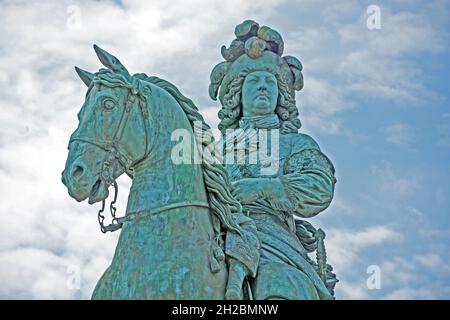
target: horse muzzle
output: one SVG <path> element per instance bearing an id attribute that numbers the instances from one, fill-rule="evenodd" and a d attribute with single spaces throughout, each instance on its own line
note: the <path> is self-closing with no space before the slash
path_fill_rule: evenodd
<path id="1" fill-rule="evenodd" d="M 85 168 L 82 164 L 78 163 L 74 163 L 62 172 L 61 182 L 67 187 L 69 195 L 76 200 L 80 202 L 90 197 L 93 191 L 97 191 L 98 187 L 96 178 L 90 176 Z"/>

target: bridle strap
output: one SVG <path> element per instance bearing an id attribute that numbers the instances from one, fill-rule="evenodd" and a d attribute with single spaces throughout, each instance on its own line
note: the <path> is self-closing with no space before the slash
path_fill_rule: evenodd
<path id="1" fill-rule="evenodd" d="M 136 95 L 133 94 L 132 89 L 130 89 L 128 95 L 125 107 L 118 126 L 113 136 L 113 141 L 107 141 L 95 139 L 89 137 L 76 135 L 70 139 L 69 144 L 75 141 L 79 141 L 93 145 L 107 152 L 102 171 L 106 170 L 105 166 L 109 166 L 110 162 L 116 158 L 128 174 L 134 165 L 138 163 L 147 157 L 149 152 L 148 129 L 149 126 L 147 116 L 147 110 L 142 110 L 146 108 L 145 103 L 141 103 L 142 99 L 141 97 L 138 102 L 141 110 L 142 119 L 144 123 L 145 139 L 145 150 L 142 157 L 134 161 L 132 161 L 130 156 L 125 153 L 120 151 L 118 147 L 123 135 Z M 108 177 L 108 181 L 105 181 L 108 185 L 112 183 L 112 177 Z M 105 180 L 106 176 L 107 175 L 101 174 L 101 178 Z"/>
<path id="2" fill-rule="evenodd" d="M 116 208 L 114 205 L 117 199 L 118 187 L 112 176 L 111 162 L 116 160 L 124 167 L 127 174 L 132 178 L 132 168 L 137 164 L 144 160 L 150 153 L 150 146 L 148 131 L 150 127 L 149 123 L 146 96 L 142 94 L 140 87 L 141 85 L 138 79 L 131 87 L 126 87 L 129 89 L 126 104 L 112 141 L 103 141 L 79 135 L 72 136 L 69 142 L 69 146 L 73 141 L 78 141 L 90 144 L 107 152 L 100 175 L 100 179 L 107 185 L 113 185 L 115 193 L 114 199 L 110 204 L 110 211 L 114 222 L 106 226 L 104 224 L 105 217 L 102 214 L 105 208 L 105 200 L 102 200 L 102 206 L 98 213 L 98 219 L 102 233 L 109 231 L 117 231 L 122 225 L 122 221 L 119 228 L 118 220 L 126 217 L 118 218 L 115 217 Z M 119 143 L 121 140 L 130 114 L 136 100 L 137 96 L 137 103 L 140 109 L 142 118 L 144 124 L 145 144 L 144 155 L 138 159 L 133 161 L 130 156 L 124 153 L 119 150 Z"/>

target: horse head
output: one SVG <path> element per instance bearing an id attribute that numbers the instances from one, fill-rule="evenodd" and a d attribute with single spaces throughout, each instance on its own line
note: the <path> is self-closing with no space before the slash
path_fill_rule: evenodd
<path id="1" fill-rule="evenodd" d="M 118 59 L 94 44 L 94 49 L 101 62 L 108 69 L 100 69 L 97 73 L 93 74 L 75 67 L 77 73 L 88 88 L 84 104 L 78 114 L 79 123 L 77 128 L 72 134 L 68 145 L 69 152 L 64 171 L 62 173 L 62 182 L 67 186 L 69 195 L 78 201 L 88 200 L 90 204 L 105 200 L 108 196 L 108 187 L 114 184 L 116 179 L 125 172 L 131 176 L 134 167 L 148 156 L 150 150 L 149 139 L 149 121 L 147 105 L 147 99 L 151 92 L 150 84 L 130 75 L 127 70 Z"/>

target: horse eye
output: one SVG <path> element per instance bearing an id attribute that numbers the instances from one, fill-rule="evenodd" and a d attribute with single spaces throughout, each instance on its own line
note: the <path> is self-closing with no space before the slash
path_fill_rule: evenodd
<path id="1" fill-rule="evenodd" d="M 115 101 L 109 98 L 108 98 L 104 100 L 103 101 L 103 107 L 107 110 L 112 110 L 115 106 L 116 105 Z"/>

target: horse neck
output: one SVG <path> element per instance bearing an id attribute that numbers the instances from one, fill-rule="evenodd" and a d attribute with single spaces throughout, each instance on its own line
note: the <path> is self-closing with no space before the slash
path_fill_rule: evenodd
<path id="1" fill-rule="evenodd" d="M 134 168 L 134 176 L 127 204 L 127 213 L 132 212 L 142 211 L 163 206 L 174 203 L 188 201 L 207 201 L 201 165 L 197 164 L 175 164 L 171 158 L 172 149 L 179 142 L 170 140 L 172 132 L 177 129 L 185 129 L 193 135 L 191 126 L 186 116 L 176 100 L 165 91 L 157 86 L 152 85 L 152 96 L 149 100 L 148 106 L 152 130 L 150 137 L 151 149 L 149 156 Z"/>

